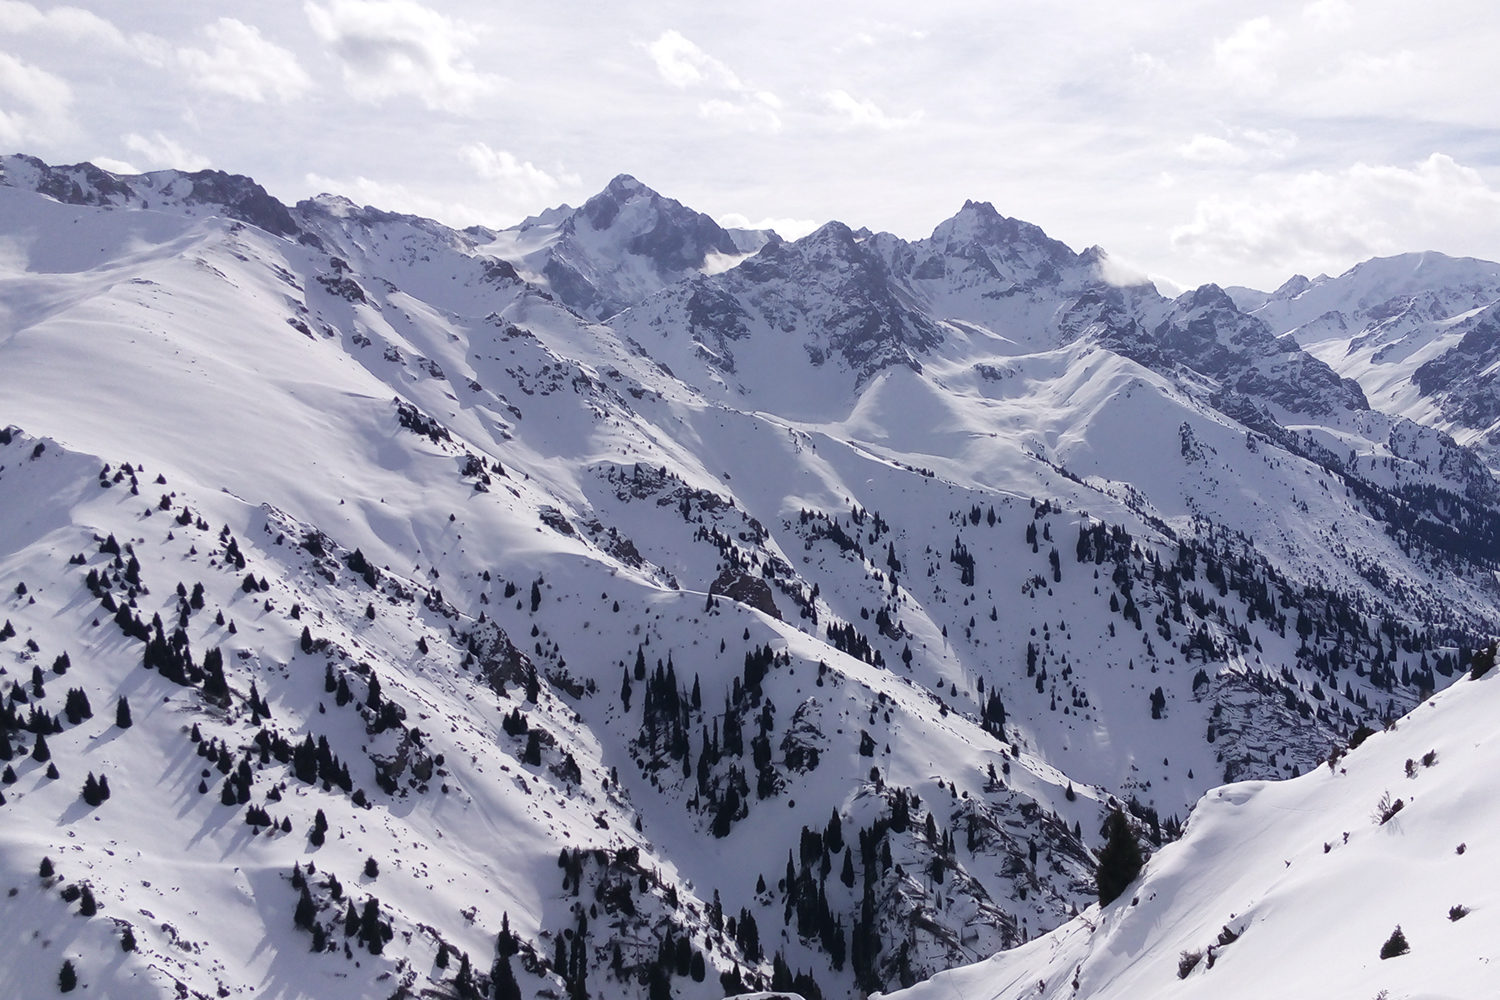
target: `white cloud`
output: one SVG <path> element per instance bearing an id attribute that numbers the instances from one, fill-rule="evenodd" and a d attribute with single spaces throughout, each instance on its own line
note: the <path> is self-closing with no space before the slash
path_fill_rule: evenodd
<path id="1" fill-rule="evenodd" d="M 182 48 L 177 57 L 199 86 L 257 103 L 269 101 L 286 103 L 304 94 L 311 86 L 312 81 L 291 52 L 265 39 L 257 28 L 232 18 L 224 17 L 202 30 L 208 48 Z"/>
<path id="2" fill-rule="evenodd" d="M 741 92 L 745 87 L 734 72 L 722 62 L 707 53 L 676 30 L 668 30 L 645 47 L 662 78 L 677 87 L 710 86 Z"/>
<path id="3" fill-rule="evenodd" d="M 912 43 L 925 41 L 930 33 L 926 27 L 912 27 L 887 21 L 865 22 L 862 27 L 836 46 L 834 52 L 841 54 L 852 50 L 876 48 L 887 45 L 895 45 L 906 46 Z"/>
<path id="4" fill-rule="evenodd" d="M 130 162 L 106 156 L 94 156 L 89 159 L 96 166 L 106 171 L 119 175 L 136 175 L 144 172 Z"/>
<path id="5" fill-rule="evenodd" d="M 847 125 L 884 130 L 903 128 L 912 125 L 921 118 L 920 112 L 893 118 L 871 100 L 856 98 L 843 89 L 827 91 L 823 96 L 825 102 Z"/>
<path id="6" fill-rule="evenodd" d="M 772 132 L 782 129 L 780 98 L 772 92 L 751 87 L 723 62 L 708 53 L 676 30 L 668 30 L 644 47 L 662 79 L 676 88 L 704 90 L 714 94 L 699 101 L 698 112 L 701 118 L 728 123 L 740 128 Z"/>
<path id="7" fill-rule="evenodd" d="M 550 173 L 478 142 L 459 151 L 461 155 L 484 181 L 478 185 L 472 182 L 462 188 L 450 185 L 437 196 L 431 187 L 421 182 L 414 185 L 360 176 L 337 178 L 310 173 L 303 180 L 312 191 L 341 195 L 361 205 L 370 205 L 385 211 L 416 215 L 459 228 L 478 224 L 500 227 L 512 225 L 539 210 L 546 200 L 577 187 L 580 179 L 566 172 Z"/>
<path id="8" fill-rule="evenodd" d="M 1130 64 L 1134 71 L 1144 78 L 1151 79 L 1162 79 L 1168 77 L 1171 71 L 1166 61 L 1153 53 L 1141 51 L 1131 51 L 1129 57 Z"/>
<path id="9" fill-rule="evenodd" d="M 1284 158 L 1296 143 L 1296 135 L 1284 129 L 1259 130 L 1255 129 L 1227 128 L 1222 135 L 1196 134 L 1176 148 L 1179 155 L 1190 161 L 1204 164 L 1225 166 L 1243 164 L 1253 160 L 1278 160 Z"/>
<path id="10" fill-rule="evenodd" d="M 122 141 L 127 149 L 138 154 L 151 166 L 192 172 L 209 168 L 211 164 L 208 158 L 190 151 L 158 130 L 148 137 L 135 133 L 125 135 Z"/>
<path id="11" fill-rule="evenodd" d="M 507 194 L 515 202 L 536 205 L 553 198 L 563 186 L 576 187 L 581 180 L 575 175 L 564 172 L 554 175 L 528 161 L 523 161 L 508 151 L 493 149 L 481 141 L 461 147 L 460 154 L 481 179 L 500 183 L 505 186 Z"/>
<path id="12" fill-rule="evenodd" d="M 1196 162 L 1205 163 L 1231 164 L 1244 162 L 1249 157 L 1246 152 L 1225 138 L 1198 133 L 1194 135 L 1191 139 L 1177 147 L 1178 153 L 1185 159 Z"/>
<path id="13" fill-rule="evenodd" d="M 1193 221 L 1173 230 L 1172 245 L 1202 258 L 1238 263 L 1285 261 L 1302 270 L 1338 272 L 1364 257 L 1431 248 L 1458 255 L 1493 252 L 1494 232 L 1500 229 L 1500 190 L 1490 186 L 1480 173 L 1438 152 L 1411 167 L 1359 163 L 1338 172 L 1308 171 L 1288 177 L 1261 177 L 1250 195 L 1239 197 L 1212 196 L 1198 203 Z"/>
<path id="14" fill-rule="evenodd" d="M 45 141 L 72 129 L 69 113 L 73 98 L 72 90 L 62 78 L 0 51 L 0 144 L 14 149 Z"/>
<path id="15" fill-rule="evenodd" d="M 448 201 L 425 194 L 400 183 L 376 180 L 360 175 L 350 178 L 336 179 L 309 172 L 304 179 L 310 188 L 321 193 L 330 193 L 343 196 L 358 204 L 372 206 L 385 211 L 417 215 L 461 227 L 484 221 L 482 212 L 462 203 Z"/>
<path id="16" fill-rule="evenodd" d="M 464 54 L 479 38 L 479 29 L 411 0 L 333 0 L 325 5 L 308 2 L 303 7 L 315 34 L 333 50 L 350 93 L 359 100 L 377 102 L 403 95 L 415 96 L 429 109 L 466 114 L 501 87 L 501 77 L 477 69 Z"/>
<path id="17" fill-rule="evenodd" d="M 815 220 L 786 217 L 767 217 L 752 219 L 740 213 L 729 213 L 717 217 L 715 221 L 722 227 L 729 229 L 772 230 L 784 239 L 795 240 L 812 232 L 819 226 Z"/>
<path id="18" fill-rule="evenodd" d="M 1227 37 L 1216 41 L 1213 48 L 1215 68 L 1229 78 L 1226 82 L 1236 86 L 1267 90 L 1278 80 L 1273 58 L 1286 36 L 1285 32 L 1274 25 L 1270 18 L 1262 16 L 1243 22 Z"/>
<path id="19" fill-rule="evenodd" d="M 1354 22 L 1354 6 L 1347 0 L 1316 0 L 1303 8 L 1302 16 L 1317 28 L 1331 31 L 1348 29 Z"/>
<path id="20" fill-rule="evenodd" d="M 12 0 L 0 0 L 0 30 L 17 33 L 36 31 L 51 32 L 75 43 L 99 45 L 137 56 L 155 65 L 161 65 L 168 57 L 169 47 L 161 38 L 145 33 L 127 34 L 111 22 L 87 10 L 70 6 L 54 7 L 44 11 L 31 4 Z"/>
<path id="21" fill-rule="evenodd" d="M 772 132 L 781 131 L 782 122 L 778 111 L 782 104 L 773 95 L 765 94 L 757 94 L 746 97 L 732 99 L 712 98 L 699 103 L 699 115 L 705 119 L 725 121 L 747 129 Z"/>

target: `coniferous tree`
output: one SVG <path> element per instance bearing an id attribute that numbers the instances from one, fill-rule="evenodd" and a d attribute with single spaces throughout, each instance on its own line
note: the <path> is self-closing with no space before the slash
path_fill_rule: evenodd
<path id="1" fill-rule="evenodd" d="M 310 929 L 314 924 L 316 916 L 316 908 L 305 882 L 301 885 L 299 899 L 294 911 L 294 925 L 299 928 Z"/>
<path id="2" fill-rule="evenodd" d="M 58 987 L 60 992 L 65 993 L 73 991 L 76 987 L 78 982 L 77 975 L 71 960 L 65 960 L 61 968 L 58 978 Z"/>
<path id="3" fill-rule="evenodd" d="M 502 954 L 496 961 L 492 969 L 491 978 L 495 1000 L 521 1000 L 522 995 L 511 965 L 510 955 Z"/>
<path id="4" fill-rule="evenodd" d="M 1098 897 L 1102 905 L 1106 905 L 1120 897 L 1138 875 L 1143 865 L 1140 848 L 1122 812 L 1117 809 L 1112 811 L 1107 822 L 1106 843 L 1099 855 L 1096 879 Z"/>
<path id="5" fill-rule="evenodd" d="M 315 847 L 323 846 L 328 825 L 325 815 L 320 807 L 315 814 L 314 821 L 309 833 L 309 842 Z"/>
<path id="6" fill-rule="evenodd" d="M 31 757 L 38 762 L 46 762 L 50 760 L 51 755 L 46 741 L 45 734 L 38 732 L 33 747 Z"/>
<path id="7" fill-rule="evenodd" d="M 508 916 L 508 910 L 502 914 L 502 926 L 497 938 L 496 949 L 498 954 L 505 959 L 518 953 L 519 947 L 517 940 L 509 925 Z"/>
<path id="8" fill-rule="evenodd" d="M 127 697 L 122 694 L 117 701 L 116 718 L 116 727 L 123 729 L 128 729 L 133 725 L 133 721 Z"/>
<path id="9" fill-rule="evenodd" d="M 460 957 L 460 966 L 455 978 L 455 989 L 458 996 L 463 1000 L 474 1000 L 478 995 L 477 991 L 474 986 L 469 956 L 465 951 Z"/>

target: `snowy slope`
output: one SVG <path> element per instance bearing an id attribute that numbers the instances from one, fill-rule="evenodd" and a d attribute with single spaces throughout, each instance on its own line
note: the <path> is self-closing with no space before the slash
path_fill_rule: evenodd
<path id="1" fill-rule="evenodd" d="M 1240 293 L 1241 304 L 1280 334 L 1291 334 L 1301 346 L 1343 375 L 1357 381 L 1376 408 L 1445 430 L 1463 443 L 1476 445 L 1494 466 L 1494 429 L 1500 417 L 1486 370 L 1494 358 L 1474 359 L 1493 344 L 1486 317 L 1500 299 L 1500 264 L 1427 252 L 1366 261 L 1336 278 L 1292 280 L 1270 296 Z"/>
<path id="2" fill-rule="evenodd" d="M 493 987 L 509 922 L 521 990 L 696 997 L 771 985 L 834 997 L 896 987 L 1055 928 L 1089 900 L 1100 826 L 1111 804 L 1127 804 L 1142 835 L 1163 844 L 1202 793 L 1223 779 L 1305 773 L 1360 723 L 1396 716 L 1454 676 L 1499 623 L 1497 485 L 1473 453 L 1430 429 L 1365 406 L 1358 390 L 1210 288 L 1171 301 L 990 208 L 972 204 L 917 244 L 833 225 L 720 270 L 665 222 L 695 214 L 618 178 L 591 212 L 534 219 L 535 247 L 324 197 L 262 214 L 249 179 L 165 173 L 132 178 L 7 158 L 0 206 L 0 452 L 0 593 L 16 633 L 0 645 L 8 729 L 26 754 L 78 685 L 95 715 L 47 734 L 61 777 L 16 754 L 0 847 L 26 917 L 0 961 L 23 992 L 54 982 L 64 953 L 96 988 L 344 995 Z M 589 273 L 619 278 L 628 310 L 595 324 L 543 273 L 566 219 L 592 220 Z M 378 956 L 342 927 L 349 897 L 392 929 Z M 66 916 L 57 892 L 87 880 L 108 922 Z M 349 770 L 330 782 L 291 753 L 309 735 Z M 314 919 L 296 927 L 293 867 L 311 863 Z M 115 796 L 89 809 L 78 798 L 87 773 L 108 773 Z M 191 663 L 173 680 L 146 653 L 185 644 Z M 254 833 L 255 805 L 292 830 Z M 139 950 L 117 953 L 118 920 L 133 926 Z M 111 724 L 122 693 L 137 721 L 123 733 Z M 330 823 L 324 846 L 308 840 L 319 809 Z M 33 875 L 45 854 L 63 881 Z M 220 650 L 224 684 L 202 664 Z"/>
<path id="3" fill-rule="evenodd" d="M 1492 951 L 1500 877 L 1487 859 L 1496 846 L 1497 806 L 1476 780 L 1500 766 L 1493 722 L 1500 692 L 1493 671 L 1476 681 L 1463 681 L 1424 703 L 1390 731 L 1377 733 L 1332 765 L 1283 783 L 1246 782 L 1211 790 L 1196 807 L 1182 839 L 1159 852 L 1124 896 L 1105 907 L 1091 906 L 1065 927 L 1014 950 L 894 995 L 907 1000 L 946 998 L 1262 997 L 1270 994 L 1315 996 L 1461 998 L 1493 995 L 1500 985 Z M 1399 926 L 1410 952 L 1382 959 L 1382 947 Z"/>

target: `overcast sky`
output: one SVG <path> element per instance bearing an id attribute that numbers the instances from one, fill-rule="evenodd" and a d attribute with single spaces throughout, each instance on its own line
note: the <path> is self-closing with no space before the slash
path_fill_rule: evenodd
<path id="1" fill-rule="evenodd" d="M 1147 272 L 1183 283 L 1276 285 L 1293 273 L 1337 273 L 1365 257 L 1421 249 L 1500 259 L 1500 15 L 1494 0 L 1231 2 L 888 2 L 617 3 L 408 0 L 244 0 L 235 4 L 150 0 L 137 4 L 0 0 L 0 149 L 67 163 L 87 159 L 114 170 L 211 167 L 251 175 L 286 202 L 324 191 L 457 224 L 507 225 L 552 204 L 581 202 L 622 171 L 728 224 L 768 224 L 794 237 L 829 219 L 920 238 L 971 198 L 1037 224 L 1079 250 L 1094 243 Z"/>

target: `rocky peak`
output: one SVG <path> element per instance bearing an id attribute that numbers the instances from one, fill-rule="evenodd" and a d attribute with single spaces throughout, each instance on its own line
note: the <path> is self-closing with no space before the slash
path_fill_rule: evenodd
<path id="1" fill-rule="evenodd" d="M 286 207 L 250 177 L 214 170 L 189 171 L 165 170 L 136 175 L 118 175 L 87 162 L 70 165 L 52 166 L 34 157 L 19 155 L 0 159 L 0 182 L 17 187 L 28 188 L 63 203 L 76 205 L 151 208 L 170 212 L 171 208 L 204 207 L 217 214 L 251 224 L 280 237 L 299 233 L 299 228 Z"/>
<path id="2" fill-rule="evenodd" d="M 1305 276 L 1301 274 L 1295 274 L 1275 290 L 1272 295 L 1272 299 L 1293 299 L 1312 286 L 1312 282 Z"/>

